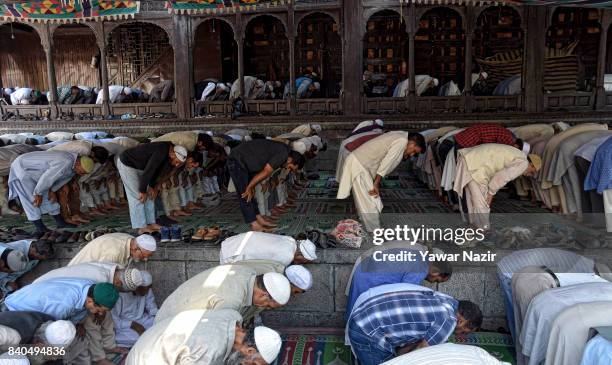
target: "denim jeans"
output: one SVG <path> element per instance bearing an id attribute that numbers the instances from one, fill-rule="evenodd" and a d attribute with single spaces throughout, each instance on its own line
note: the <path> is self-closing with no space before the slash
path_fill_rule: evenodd
<path id="1" fill-rule="evenodd" d="M 249 203 L 243 198 L 241 196 L 245 191 L 250 181 L 250 177 L 248 171 L 240 164 L 236 161 L 230 158 L 227 163 L 230 175 L 236 190 L 236 193 L 239 200 L 240 206 L 245 222 L 250 224 L 256 220 L 256 217 L 259 213 L 257 200 L 253 197 Z"/>
<path id="2" fill-rule="evenodd" d="M 388 351 L 379 347 L 375 341 L 375 338 L 369 336 L 360 331 L 349 328 L 349 339 L 354 352 L 361 365 L 378 365 L 394 357 L 394 353 Z"/>
<path id="3" fill-rule="evenodd" d="M 143 228 L 150 224 L 155 224 L 155 205 L 153 200 L 147 198 L 147 199 L 143 204 L 139 199 L 139 183 L 143 172 L 125 165 L 118 158 L 117 163 L 117 168 L 121 177 L 121 179 L 124 185 L 129 207 L 130 217 L 132 228 L 137 229 Z"/>

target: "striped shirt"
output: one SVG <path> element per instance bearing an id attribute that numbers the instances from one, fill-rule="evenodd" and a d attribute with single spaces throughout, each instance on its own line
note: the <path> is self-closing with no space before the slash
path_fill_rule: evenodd
<path id="1" fill-rule="evenodd" d="M 411 343 L 415 343 L 424 340 L 431 346 L 445 342 L 453 332 L 457 322 L 456 313 L 458 306 L 458 302 L 450 296 L 437 292 L 407 291 L 398 291 L 373 297 L 355 307 L 349 319 L 348 330 L 360 332 L 370 337 L 380 347 L 394 354 L 396 348 Z"/>

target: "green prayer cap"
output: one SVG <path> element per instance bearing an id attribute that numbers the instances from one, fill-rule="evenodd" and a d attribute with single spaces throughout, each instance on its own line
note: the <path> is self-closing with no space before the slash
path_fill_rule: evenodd
<path id="1" fill-rule="evenodd" d="M 93 292 L 93 298 L 95 303 L 100 306 L 103 306 L 109 309 L 112 309 L 119 298 L 119 294 L 115 286 L 109 283 L 98 283 L 100 284 L 95 284 Z"/>

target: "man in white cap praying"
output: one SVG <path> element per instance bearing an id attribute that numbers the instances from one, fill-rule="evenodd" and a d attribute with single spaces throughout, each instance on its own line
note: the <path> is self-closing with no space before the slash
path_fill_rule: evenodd
<path id="1" fill-rule="evenodd" d="M 292 265 L 287 267 L 285 271 L 285 275 L 291 284 L 292 295 L 302 294 L 312 288 L 313 283 L 313 279 L 312 274 L 308 269 L 301 265 Z"/>
<path id="2" fill-rule="evenodd" d="M 17 271 L 21 271 L 25 269 L 27 264 L 27 259 L 25 255 L 21 252 L 10 248 L 4 247 L 0 247 L 0 279 L 2 276 L 2 274 L 8 273 L 12 273 Z"/>
<path id="3" fill-rule="evenodd" d="M 120 293 L 119 298 L 111 313 L 113 318 L 115 330 L 115 339 L 118 345 L 122 347 L 132 347 L 143 333 L 151 327 L 154 323 L 155 316 L 158 310 L 153 292 L 151 289 L 152 283 L 152 277 L 149 271 L 141 271 L 143 282 L 134 292 L 128 292 Z"/>
<path id="4" fill-rule="evenodd" d="M 242 328 L 242 316 L 237 311 L 230 309 L 220 309 L 215 311 L 197 310 L 185 311 L 157 323 L 142 335 L 131 350 L 126 361 L 126 365 L 147 365 L 151 364 L 166 365 L 172 365 L 186 363 L 195 363 L 203 365 L 227 365 L 252 364 L 257 365 L 273 363 L 280 351 L 282 344 L 280 336 L 277 332 L 266 327 L 260 326 L 248 331 Z"/>
<path id="5" fill-rule="evenodd" d="M 279 262 L 285 266 L 292 264 L 306 264 L 317 260 L 316 247 L 310 240 L 296 240 L 289 236 L 275 234 L 262 232 L 251 231 L 227 238 L 221 243 L 220 260 L 220 264 L 229 264 L 247 260 L 270 260 Z"/>
<path id="6" fill-rule="evenodd" d="M 12 311 L 8 312 L 0 312 L 0 346 L 7 346 L 11 345 L 39 343 L 52 346 L 66 346 L 70 344 L 75 337 L 76 331 L 74 324 L 68 321 L 62 320 L 55 321 L 53 317 L 45 313 L 29 311 Z"/>
<path id="7" fill-rule="evenodd" d="M 110 103 L 121 103 L 123 99 L 127 96 L 132 94 L 132 89 L 128 87 L 125 87 L 121 85 L 109 85 L 109 97 L 108 99 Z M 96 104 L 102 104 L 103 101 L 104 89 L 101 89 L 98 94 L 96 101 Z"/>
<path id="8" fill-rule="evenodd" d="M 303 124 L 293 129 L 290 133 L 293 134 L 300 134 L 304 136 L 304 137 L 308 137 L 319 134 L 320 133 L 322 129 L 320 125 L 318 124 Z"/>
<path id="9" fill-rule="evenodd" d="M 127 266 L 130 260 L 139 261 L 147 261 L 150 256 L 152 256 L 156 249 L 156 241 L 152 236 L 144 234 L 136 237 L 123 233 L 111 233 L 99 237 L 91 241 L 78 252 L 69 263 L 68 266 L 90 262 L 109 262 L 116 263 L 122 266 Z"/>
<path id="10" fill-rule="evenodd" d="M 188 152 L 184 146 L 175 146 L 169 142 L 151 142 L 127 149 L 120 155 L 116 163 L 122 181 L 124 185 L 129 207 L 132 228 L 137 229 L 139 234 L 157 232 L 161 227 L 156 222 L 154 201 L 158 193 L 156 187 L 160 179 L 174 168 L 181 166 L 186 161 Z"/>
<path id="11" fill-rule="evenodd" d="M 164 302 L 157 313 L 155 323 L 174 316 L 183 311 L 195 309 L 214 310 L 229 308 L 238 311 L 244 315 L 253 306 L 266 309 L 274 309 L 285 305 L 289 300 L 291 293 L 290 283 L 285 276 L 276 272 L 269 272 L 262 275 L 258 274 L 257 270 L 246 265 L 222 265 L 207 270 L 193 277 L 179 286 Z"/>

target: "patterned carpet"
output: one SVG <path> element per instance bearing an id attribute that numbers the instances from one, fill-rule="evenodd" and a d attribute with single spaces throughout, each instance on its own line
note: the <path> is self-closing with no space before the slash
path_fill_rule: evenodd
<path id="1" fill-rule="evenodd" d="M 278 233 L 294 235 L 309 229 L 331 230 L 337 221 L 348 218 L 357 218 L 354 204 L 352 198 L 341 200 L 336 199 L 337 185 L 330 171 L 318 171 L 318 179 L 308 181 L 305 189 L 298 193 L 297 206 L 293 212 L 280 218 Z M 424 213 L 440 215 L 439 221 L 448 224 L 447 215 L 453 211 L 412 175 L 390 176 L 383 181 L 381 192 L 384 206 L 382 222 L 387 226 L 394 226 L 396 221 L 400 224 L 404 224 L 408 221 L 417 222 L 422 218 L 431 223 L 438 220 L 428 215 L 426 219 L 420 215 Z M 194 212 L 193 216 L 182 218 L 180 222 L 183 232 L 202 226 L 218 225 L 227 230 L 235 232 L 242 232 L 249 229 L 242 219 L 237 201 L 234 194 L 224 194 L 221 205 Z M 92 223 L 80 226 L 72 231 L 88 231 L 104 228 L 111 228 L 118 231 L 131 232 L 128 210 L 114 212 L 110 215 L 96 218 Z M 501 213 L 542 213 L 547 211 L 529 202 L 508 199 L 501 194 L 501 198 L 496 198 L 492 212 Z M 0 222 L 0 229 L 20 228 L 30 232 L 33 228 L 24 217 L 14 216 L 3 216 Z M 54 227 L 53 221 L 46 217 L 44 222 L 50 227 Z"/>
<path id="2" fill-rule="evenodd" d="M 350 348 L 344 345 L 344 337 L 333 335 L 283 335 L 283 344 L 278 359 L 271 365 L 357 365 L 358 363 L 352 355 Z M 516 364 L 515 351 L 511 336 L 503 334 L 488 332 L 478 332 L 462 336 L 451 336 L 449 342 L 476 346 L 484 349 L 497 359 L 512 364 Z"/>

